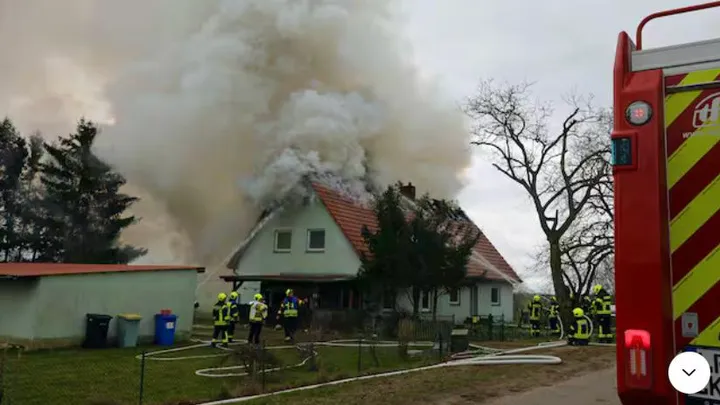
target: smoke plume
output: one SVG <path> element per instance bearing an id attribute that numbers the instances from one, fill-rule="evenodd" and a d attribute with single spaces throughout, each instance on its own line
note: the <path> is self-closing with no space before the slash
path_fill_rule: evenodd
<path id="1" fill-rule="evenodd" d="M 43 0 L 0 0 L 0 45 L 4 50 L 0 69 L 0 108 L 26 129 L 40 129 L 53 135 L 68 131 L 81 115 L 105 124 L 96 151 L 129 178 L 128 190 L 144 198 L 133 210 L 144 219 L 123 236 L 129 242 L 150 248 L 149 261 L 187 261 L 211 266 L 219 264 L 248 231 L 262 208 L 287 196 L 305 175 L 316 173 L 353 189 L 361 189 L 367 181 L 379 185 L 411 180 L 420 190 L 444 197 L 452 197 L 461 189 L 460 171 L 469 165 L 468 137 L 463 118 L 453 105 L 445 105 L 432 83 L 422 80 L 413 62 L 412 51 L 403 38 L 399 1 L 389 0 L 66 0 L 57 4 Z"/>

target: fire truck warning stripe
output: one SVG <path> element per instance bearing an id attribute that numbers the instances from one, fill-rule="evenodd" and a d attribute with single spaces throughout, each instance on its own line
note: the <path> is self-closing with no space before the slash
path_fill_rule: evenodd
<path id="1" fill-rule="evenodd" d="M 671 252 L 674 253 L 682 244 L 717 212 L 720 207 L 720 176 L 717 177 L 674 218 L 670 221 L 670 244 Z M 720 276 L 720 271 L 717 272 Z"/>
<path id="2" fill-rule="evenodd" d="M 720 281 L 720 271 L 716 270 L 720 267 L 720 246 L 718 246 L 697 265 L 680 280 L 673 288 L 673 307 L 674 317 L 678 318 L 700 299 L 714 286 Z"/>
<path id="3" fill-rule="evenodd" d="M 717 232 L 720 227 L 720 212 L 717 212 L 705 223 L 682 245 L 673 253 L 671 258 L 672 266 L 672 279 L 673 285 L 677 284 L 690 272 L 712 253 L 720 244 L 720 233 Z"/>
<path id="4" fill-rule="evenodd" d="M 712 126 L 694 132 L 692 136 L 683 142 L 681 146 L 668 158 L 667 169 L 667 185 L 670 190 L 681 178 L 689 172 L 691 168 L 697 164 L 703 156 L 707 154 L 719 141 L 720 137 L 708 135 L 715 130 Z"/>
<path id="5" fill-rule="evenodd" d="M 683 79 L 687 76 L 687 73 L 683 73 L 681 74 L 673 75 L 669 76 L 665 76 L 664 80 L 665 86 L 675 86 L 681 83 Z"/>
<path id="6" fill-rule="evenodd" d="M 704 190 L 706 186 L 714 180 L 720 173 L 720 143 L 718 143 L 694 165 L 690 171 L 684 176 L 670 189 L 669 198 L 669 204 L 670 218 L 674 220 L 682 211 L 686 207 Z"/>

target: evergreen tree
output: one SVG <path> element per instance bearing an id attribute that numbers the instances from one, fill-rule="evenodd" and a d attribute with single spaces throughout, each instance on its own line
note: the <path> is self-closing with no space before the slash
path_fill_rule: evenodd
<path id="1" fill-rule="evenodd" d="M 21 227 L 23 203 L 21 190 L 23 170 L 28 156 L 27 142 L 20 134 L 9 119 L 5 118 L 0 124 L 0 208 L 1 218 L 0 235 L 0 260 L 5 262 L 14 260 L 18 246 L 22 243 L 19 231 Z"/>
<path id="2" fill-rule="evenodd" d="M 24 203 L 22 213 L 23 220 L 20 232 L 22 243 L 19 247 L 15 261 L 36 261 L 46 249 L 46 238 L 48 231 L 46 225 L 48 213 L 44 208 L 43 199 L 43 188 L 39 178 L 41 167 L 40 163 L 44 153 L 44 143 L 40 133 L 35 133 L 29 137 L 28 146 L 29 155 L 25 162 L 25 166 L 21 177 L 22 183 L 21 191 Z"/>
<path id="3" fill-rule="evenodd" d="M 84 263 L 127 263 L 147 252 L 143 249 L 120 245 L 119 239 L 121 231 L 137 221 L 134 216 L 123 216 L 124 212 L 139 199 L 120 193 L 120 188 L 127 182 L 122 175 L 113 171 L 111 167 L 91 152 L 92 144 L 98 133 L 97 125 L 89 121 L 81 120 L 78 124 L 76 132 L 66 137 L 61 137 L 56 144 L 44 144 L 44 148 L 49 157 L 48 161 L 41 164 L 41 179 L 44 190 L 43 208 L 47 213 L 44 227 L 47 231 L 44 240 L 46 244 L 42 259 L 61 262 Z"/>
<path id="4" fill-rule="evenodd" d="M 416 270 L 415 275 L 415 282 L 416 288 L 431 296 L 433 317 L 436 316 L 438 299 L 442 294 L 461 287 L 467 279 L 467 267 L 472 251 L 477 243 L 480 235 L 479 231 L 458 207 L 454 203 L 444 200 L 435 200 L 426 195 L 415 202 L 411 224 L 413 231 L 413 246 L 411 259 Z"/>
<path id="5" fill-rule="evenodd" d="M 359 273 L 361 279 L 367 285 L 382 286 L 395 292 L 402 290 L 410 290 L 414 316 L 418 314 L 421 293 L 429 293 L 433 298 L 433 314 L 437 306 L 437 299 L 443 293 L 451 289 L 460 287 L 465 280 L 467 264 L 473 249 L 479 239 L 479 231 L 456 205 L 448 201 L 432 199 L 427 195 L 409 204 L 403 204 L 403 198 L 397 186 L 391 186 L 373 203 L 377 221 L 377 229 L 373 230 L 363 227 L 363 237 L 370 253 L 361 256 L 362 266 Z"/>
<path id="6" fill-rule="evenodd" d="M 359 279 L 368 293 L 382 292 L 384 297 L 396 297 L 400 290 L 408 287 L 408 274 L 413 271 L 409 258 L 410 240 L 411 232 L 401 205 L 401 195 L 397 187 L 389 187 L 374 200 L 373 208 L 377 221 L 377 228 L 372 230 L 363 225 L 362 235 L 368 250 L 368 254 L 362 253 L 361 258 L 362 265 L 359 271 Z M 373 297 L 375 301 L 380 297 Z"/>

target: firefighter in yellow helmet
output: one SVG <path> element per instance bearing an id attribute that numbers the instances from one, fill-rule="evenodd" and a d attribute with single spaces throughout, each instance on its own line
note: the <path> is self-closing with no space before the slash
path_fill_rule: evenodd
<path id="1" fill-rule="evenodd" d="M 598 284 L 593 287 L 593 291 L 595 298 L 593 301 L 593 311 L 597 320 L 598 330 L 598 340 L 602 343 L 612 343 L 614 340 L 614 335 L 612 329 L 612 296 L 604 289 L 602 285 Z"/>
<path id="2" fill-rule="evenodd" d="M 285 335 L 285 341 L 294 341 L 298 325 L 298 308 L 302 301 L 295 297 L 292 289 L 286 289 L 286 296 L 282 302 L 279 310 L 277 314 L 278 321 L 281 315 L 283 318 L 283 324 Z"/>
<path id="3" fill-rule="evenodd" d="M 530 325 L 531 325 L 530 334 L 531 337 L 540 337 L 540 319 L 543 308 L 540 295 L 535 295 L 532 302 L 528 304 Z"/>
<path id="4" fill-rule="evenodd" d="M 228 328 L 231 317 L 230 312 L 230 307 L 227 302 L 227 295 L 224 293 L 219 293 L 217 301 L 213 307 L 212 313 L 213 319 L 213 336 L 211 345 L 215 348 L 219 342 L 224 347 L 228 347 Z"/>
<path id="5" fill-rule="evenodd" d="M 548 311 L 548 318 L 550 331 L 554 334 L 558 335 L 560 334 L 559 309 L 559 305 L 556 297 L 554 295 L 550 300 L 550 305 Z"/>
<path id="6" fill-rule="evenodd" d="M 239 311 L 238 300 L 239 296 L 236 291 L 232 291 L 229 295 L 228 305 L 230 309 L 230 319 L 228 323 L 228 340 L 231 344 L 233 342 L 236 325 L 239 321 Z"/>
<path id="7" fill-rule="evenodd" d="M 588 320 L 586 319 L 584 311 L 580 307 L 573 309 L 573 323 L 570 325 L 568 333 L 568 344 L 581 346 L 588 345 L 590 336 L 590 325 Z"/>
<path id="8" fill-rule="evenodd" d="M 248 344 L 259 344 L 263 325 L 268 315 L 268 308 L 264 301 L 264 297 L 259 293 L 254 295 L 254 300 L 249 303 L 250 307 L 249 312 L 249 320 L 250 330 L 248 338 Z"/>

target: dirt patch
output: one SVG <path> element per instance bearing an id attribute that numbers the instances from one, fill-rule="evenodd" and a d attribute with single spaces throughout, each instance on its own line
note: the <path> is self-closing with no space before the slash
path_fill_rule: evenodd
<path id="1" fill-rule="evenodd" d="M 483 403 L 505 395 L 522 392 L 538 387 L 552 385 L 569 378 L 612 366 L 615 360 L 615 348 L 599 347 L 589 347 L 583 348 L 564 347 L 544 350 L 540 349 L 531 353 L 538 354 L 557 355 L 563 359 L 563 365 L 515 365 L 454 367 L 430 370 L 394 377 L 369 380 L 253 401 L 248 404 L 257 405 L 277 405 L 291 402 L 295 405 L 362 405 L 380 403 L 387 405 L 412 405 L 419 403 L 438 405 L 465 405 Z"/>
<path id="2" fill-rule="evenodd" d="M 502 397 L 483 404 L 488 405 L 545 405 L 549 404 L 558 405 L 592 404 L 599 405 L 622 405 L 617 395 L 616 374 L 615 366 L 579 376 L 551 386 L 537 388 L 521 393 Z"/>
<path id="3" fill-rule="evenodd" d="M 492 374 L 483 379 L 482 384 L 473 383 L 472 377 L 468 375 L 472 370 L 464 369 L 450 370 L 443 378 L 464 380 L 466 384 L 454 390 L 453 395 L 435 397 L 430 403 L 438 405 L 465 405 L 483 403 L 502 396 L 519 393 L 534 388 L 553 385 L 571 378 L 601 369 L 605 369 L 615 364 L 615 348 L 595 347 L 584 348 L 564 347 L 536 352 L 544 354 L 555 355 L 563 359 L 563 364 L 556 366 L 516 366 L 512 365 L 492 366 Z"/>

